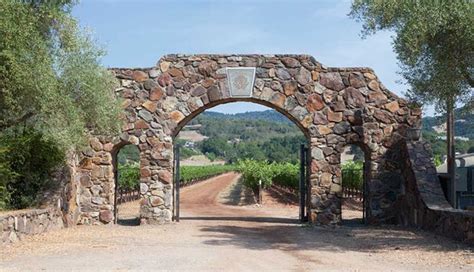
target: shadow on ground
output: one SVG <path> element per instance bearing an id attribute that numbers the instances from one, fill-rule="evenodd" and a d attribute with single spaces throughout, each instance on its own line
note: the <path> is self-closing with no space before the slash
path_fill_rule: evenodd
<path id="1" fill-rule="evenodd" d="M 298 224 L 277 226 L 271 225 L 251 226 L 247 227 L 221 224 L 216 226 L 207 226 L 200 229 L 208 238 L 204 243 L 209 245 L 222 246 L 230 245 L 252 250 L 264 250 L 277 248 L 284 251 L 301 250 L 353 251 L 366 252 L 374 252 L 388 250 L 396 250 L 419 249 L 446 252 L 458 250 L 460 246 L 455 243 L 444 243 L 444 247 L 440 245 L 441 240 L 446 239 L 433 234 L 417 230 L 409 230 L 393 226 L 367 226 L 352 220 L 348 226 L 325 227 L 302 225 Z"/>
<path id="2" fill-rule="evenodd" d="M 297 192 L 293 192 L 288 189 L 274 185 L 264 191 L 270 195 L 272 199 L 276 200 L 278 203 L 288 205 L 298 205 L 299 203 L 299 199 L 298 194 Z"/>
<path id="3" fill-rule="evenodd" d="M 137 216 L 136 218 L 130 218 L 122 219 L 118 219 L 117 222 L 118 225 L 127 226 L 139 226 L 140 224 L 140 220 Z"/>
<path id="4" fill-rule="evenodd" d="M 222 199 L 224 200 L 223 204 L 228 205 L 236 206 L 249 205 L 256 204 L 255 197 L 254 197 L 252 192 L 244 186 L 241 180 L 240 180 L 234 184 L 231 189 L 229 193 Z"/>
<path id="5" fill-rule="evenodd" d="M 271 223 L 294 224 L 300 224 L 299 220 L 290 218 L 267 217 L 262 216 L 256 217 L 235 217 L 229 216 L 231 217 L 223 216 L 196 216 L 194 217 L 180 217 L 181 220 L 185 220 L 208 221 L 226 221 L 249 222 Z"/>

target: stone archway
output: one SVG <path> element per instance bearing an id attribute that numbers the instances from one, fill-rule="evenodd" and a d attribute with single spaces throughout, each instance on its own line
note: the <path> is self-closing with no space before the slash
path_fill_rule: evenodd
<path id="1" fill-rule="evenodd" d="M 311 158 L 308 211 L 311 222 L 319 224 L 333 224 L 341 221 L 341 183 L 340 152 L 347 143 L 363 145 L 370 154 L 372 172 L 368 181 L 367 212 L 369 223 L 396 222 L 395 206 L 402 183 L 399 144 L 406 135 L 407 128 L 420 126 L 421 109 L 408 107 L 407 102 L 387 90 L 379 81 L 370 68 L 326 68 L 308 55 L 169 55 L 161 58 L 156 67 L 141 69 L 112 69 L 121 84 L 116 93 L 124 99 L 123 106 L 126 118 L 120 138 L 132 137 L 137 140 L 141 155 L 141 223 L 164 223 L 172 221 L 172 179 L 173 137 L 186 122 L 205 109 L 220 104 L 235 101 L 251 101 L 272 107 L 294 121 L 310 140 Z M 113 190 L 106 190 L 98 196 L 105 198 L 100 205 L 89 202 L 90 188 L 81 185 L 79 196 L 80 220 L 87 223 L 110 222 L 104 215 L 114 205 L 108 201 Z M 90 176 L 93 183 L 108 189 L 110 180 L 107 162 L 96 162 L 94 158 L 110 151 L 92 147 L 90 163 L 83 163 L 79 172 Z M 249 67 L 255 70 L 255 80 L 251 83 L 249 96 L 236 96 L 229 85 L 228 67 Z M 105 147 L 111 139 L 93 137 L 91 141 L 98 141 Z"/>

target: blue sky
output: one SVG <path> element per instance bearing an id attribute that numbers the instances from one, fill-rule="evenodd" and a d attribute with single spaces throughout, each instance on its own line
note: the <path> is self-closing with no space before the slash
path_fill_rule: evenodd
<path id="1" fill-rule="evenodd" d="M 357 67 L 372 67 L 386 87 L 400 95 L 406 90 L 406 86 L 397 82 L 402 78 L 397 74 L 398 68 L 397 61 L 391 45 L 391 32 L 380 32 L 363 40 L 360 36 L 361 25 L 348 17 L 351 1 L 347 0 L 321 0 L 315 1 L 295 0 L 291 1 L 275 0 L 204 1 L 196 0 L 167 1 L 137 0 L 83 0 L 73 9 L 73 14 L 79 21 L 82 27 L 91 29 L 99 43 L 105 47 L 108 54 L 103 60 L 103 64 L 108 67 L 153 67 L 161 56 L 171 53 L 251 53 L 274 54 L 281 53 L 310 54 L 326 66 Z M 268 109 L 260 105 L 248 103 L 230 103 L 213 108 L 212 110 L 230 113 Z"/>

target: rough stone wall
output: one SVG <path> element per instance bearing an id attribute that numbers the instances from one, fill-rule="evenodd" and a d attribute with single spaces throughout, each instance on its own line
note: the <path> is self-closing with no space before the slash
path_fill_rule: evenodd
<path id="1" fill-rule="evenodd" d="M 12 243 L 22 239 L 24 236 L 38 234 L 65 227 L 64 226 L 62 212 L 57 208 L 51 208 L 49 209 L 33 210 L 22 212 L 13 212 L 12 214 L 0 216 L 0 244 Z"/>
<path id="2" fill-rule="evenodd" d="M 403 141 L 408 127 L 420 127 L 421 109 L 410 108 L 405 100 L 399 98 L 384 87 L 370 68 L 326 68 L 307 55 L 169 55 L 162 58 L 155 67 L 142 69 L 112 69 L 121 84 L 116 93 L 123 98 L 124 120 L 123 133 L 115 138 L 91 137 L 90 149 L 82 153 L 77 178 L 80 184 L 77 195 L 80 212 L 78 221 L 85 224 L 110 223 L 114 218 L 114 157 L 119 147 L 129 143 L 137 145 L 140 151 L 141 183 L 141 223 L 164 223 L 172 220 L 172 178 L 173 138 L 186 123 L 204 110 L 219 104 L 237 101 L 255 102 L 276 109 L 298 125 L 309 140 L 311 154 L 308 213 L 311 222 L 322 224 L 331 224 L 341 222 L 341 180 L 340 155 L 347 144 L 356 144 L 362 147 L 368 160 L 367 187 L 367 213 L 370 223 L 396 222 L 396 214 L 394 208 L 402 183 L 401 175 L 399 142 Z M 252 97 L 246 98 L 230 97 L 225 67 L 256 67 L 256 76 Z"/>
<path id="3" fill-rule="evenodd" d="M 398 197 L 398 204 L 396 209 L 399 223 L 406 226 L 410 226 L 419 227 L 423 229 L 433 231 L 439 234 L 472 244 L 474 244 L 474 212 L 456 209 L 452 208 L 445 198 L 438 179 L 435 166 L 433 161 L 431 148 L 428 143 L 421 141 L 413 142 L 409 141 L 404 143 L 402 148 L 404 169 L 403 173 L 404 181 L 401 192 Z"/>

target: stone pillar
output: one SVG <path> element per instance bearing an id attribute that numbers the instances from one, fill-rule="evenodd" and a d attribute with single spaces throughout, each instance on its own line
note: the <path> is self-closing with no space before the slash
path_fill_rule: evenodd
<path id="1" fill-rule="evenodd" d="M 403 161 L 399 143 L 388 147 L 378 146 L 373 146 L 369 145 L 370 151 L 370 176 L 366 182 L 366 196 L 367 222 L 372 224 L 387 223 L 396 223 L 395 205 L 403 183 L 403 179 L 400 165 Z"/>
<path id="2" fill-rule="evenodd" d="M 141 151 L 140 160 L 140 185 L 141 203 L 140 212 L 141 224 L 159 224 L 171 222 L 172 218 L 172 184 L 173 146 L 170 141 L 161 141 L 159 137 L 149 137 L 146 142 L 153 147 L 149 150 Z"/>
<path id="3" fill-rule="evenodd" d="M 319 224 L 335 224 L 341 222 L 341 198 L 342 194 L 340 160 L 340 153 L 335 146 L 329 146 L 321 143 L 321 139 L 312 138 L 311 143 L 310 186 L 311 184 L 310 209 L 310 219 L 312 223 Z"/>

